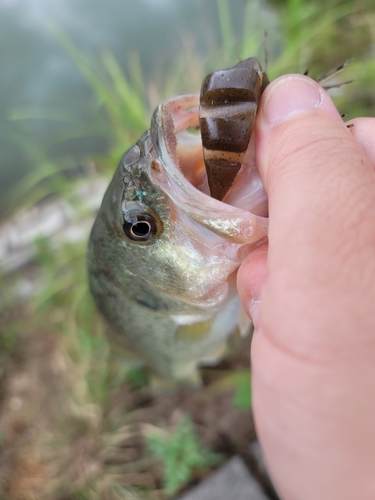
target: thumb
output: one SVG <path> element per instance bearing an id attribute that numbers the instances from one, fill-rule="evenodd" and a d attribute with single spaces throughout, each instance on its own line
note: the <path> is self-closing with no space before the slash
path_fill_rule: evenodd
<path id="1" fill-rule="evenodd" d="M 344 124 L 329 97 L 317 83 L 301 75 L 289 75 L 272 82 L 263 94 L 256 125 L 256 145 L 257 163 L 269 200 L 269 245 L 252 253 L 240 268 L 238 275 L 238 289 L 244 306 L 249 310 L 251 302 L 258 304 L 254 317 L 256 330 L 252 345 L 252 372 L 253 406 L 258 432 L 273 479 L 283 498 L 329 499 L 374 498 L 375 482 L 373 478 L 375 434 L 373 419 L 375 408 L 375 321 L 373 311 L 375 299 L 375 176 L 373 168 L 360 145 Z"/>
<path id="2" fill-rule="evenodd" d="M 325 350 L 328 343 L 342 342 L 346 331 L 351 339 L 352 332 L 343 327 L 340 336 L 320 337 L 318 331 L 328 308 L 333 318 L 338 312 L 343 319 L 342 310 L 347 307 L 351 308 L 359 286 L 362 291 L 373 275 L 368 262 L 373 259 L 375 212 L 375 180 L 373 168 L 360 146 L 343 122 L 327 93 L 314 81 L 301 75 L 288 75 L 275 80 L 266 90 L 262 98 L 256 125 L 256 144 L 257 164 L 269 198 L 269 242 L 266 285 L 262 291 L 261 318 L 268 330 L 278 336 L 274 341 L 281 342 L 302 355 Z M 252 268 L 259 268 L 259 258 L 265 267 L 264 248 L 248 258 L 239 272 L 238 287 L 244 305 L 249 310 L 251 299 L 258 299 L 262 283 L 247 280 Z M 300 322 L 311 327 L 304 338 L 298 326 Z M 337 301 L 337 292 L 348 291 L 342 301 Z M 265 272 L 257 272 L 255 276 L 266 276 Z M 372 311 L 372 296 L 367 302 Z"/>

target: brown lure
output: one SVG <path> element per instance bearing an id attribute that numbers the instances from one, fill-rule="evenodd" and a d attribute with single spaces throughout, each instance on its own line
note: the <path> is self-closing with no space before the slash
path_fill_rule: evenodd
<path id="1" fill-rule="evenodd" d="M 244 60 L 232 67 L 214 72 L 204 79 L 201 88 L 199 116 L 204 159 L 211 196 L 221 201 L 232 184 L 242 164 L 250 139 L 254 127 L 257 110 L 261 95 L 269 83 L 268 78 L 255 56 Z M 325 82 L 342 71 L 351 60 L 349 59 L 314 80 L 320 83 Z M 354 82 L 349 80 L 341 83 L 330 85 L 322 85 L 326 90 L 339 87 Z M 308 69 L 304 74 L 308 75 Z"/>
<path id="2" fill-rule="evenodd" d="M 232 67 L 214 72 L 204 79 L 201 87 L 199 116 L 204 158 L 211 196 L 221 201 L 232 184 L 242 164 L 254 126 L 258 106 L 261 95 L 269 82 L 268 78 L 255 56 L 244 60 Z"/>

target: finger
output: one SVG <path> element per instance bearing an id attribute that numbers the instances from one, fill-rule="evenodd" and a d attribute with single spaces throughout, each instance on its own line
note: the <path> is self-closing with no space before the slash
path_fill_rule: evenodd
<path id="1" fill-rule="evenodd" d="M 361 145 L 367 132 L 358 127 L 358 141 L 352 129 L 347 129 L 326 93 L 314 82 L 302 76 L 286 76 L 272 83 L 266 90 L 262 99 L 256 126 L 256 142 L 257 164 L 269 198 L 269 240 L 267 264 L 258 256 L 257 262 L 264 266 L 265 281 L 260 296 L 261 302 L 258 314 L 258 326 L 252 346 L 253 405 L 257 428 L 270 470 L 283 498 L 315 498 L 349 499 L 355 496 L 353 481 L 347 480 L 348 469 L 367 490 L 363 498 L 373 498 L 375 485 L 372 472 L 375 464 L 373 451 L 375 439 L 372 416 L 375 410 L 374 391 L 375 344 L 374 339 L 375 226 L 375 176 L 373 167 Z M 251 297 L 258 293 L 257 279 L 252 278 L 252 288 L 242 285 L 251 274 L 250 265 L 254 263 L 249 258 L 240 270 L 239 283 L 246 290 L 242 295 L 249 311 Z"/>
<path id="2" fill-rule="evenodd" d="M 351 126 L 349 129 L 353 136 L 362 147 L 366 155 L 370 161 L 373 167 L 375 168 L 375 118 L 363 117 L 365 118 L 356 118 L 345 123 Z"/>
<path id="3" fill-rule="evenodd" d="M 266 268 L 268 244 L 263 244 L 252 252 L 250 253 L 241 266 L 237 275 L 237 288 L 242 304 L 248 304 L 247 311 L 253 321 L 255 328 L 257 328 L 258 318 L 258 312 L 259 300 L 264 283 L 266 279 L 267 272 Z"/>
<path id="4" fill-rule="evenodd" d="M 257 164 L 269 198 L 269 230 L 268 277 L 262 295 L 261 317 L 267 330 L 278 337 L 274 340 L 303 355 L 326 354 L 327 343 L 334 346 L 346 338 L 351 343 L 353 333 L 343 324 L 338 325 L 338 333 L 327 338 L 319 337 L 319 331 L 328 309 L 334 318 L 344 308 L 353 306 L 353 292 L 371 286 L 375 277 L 375 270 L 364 265 L 354 273 L 359 255 L 363 262 L 372 261 L 375 244 L 375 180 L 373 168 L 361 147 L 343 122 L 327 93 L 315 82 L 301 75 L 290 75 L 276 80 L 266 90 L 262 99 L 256 129 L 256 144 Z M 335 299 L 342 288 L 349 290 L 341 303 Z M 303 338 L 299 326 L 310 325 Z"/>

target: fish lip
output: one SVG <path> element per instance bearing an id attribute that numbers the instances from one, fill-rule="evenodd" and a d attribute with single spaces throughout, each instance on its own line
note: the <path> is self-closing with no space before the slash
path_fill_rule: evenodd
<path id="1" fill-rule="evenodd" d="M 241 244 L 253 243 L 265 238 L 268 232 L 268 218 L 257 216 L 246 210 L 231 205 L 211 197 L 198 189 L 190 183 L 179 168 L 176 150 L 176 134 L 184 129 L 185 124 L 193 120 L 195 112 L 197 124 L 198 121 L 199 94 L 186 94 L 171 98 L 161 103 L 155 110 L 152 117 L 150 131 L 151 141 L 162 169 L 150 169 L 149 175 L 153 182 L 180 208 L 193 219 L 208 229 L 230 241 Z"/>

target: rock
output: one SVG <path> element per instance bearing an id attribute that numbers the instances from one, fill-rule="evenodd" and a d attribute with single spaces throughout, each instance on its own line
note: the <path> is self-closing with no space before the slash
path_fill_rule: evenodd
<path id="1" fill-rule="evenodd" d="M 253 441 L 250 445 L 250 454 L 252 458 L 253 465 L 252 469 L 263 486 L 264 489 L 272 495 L 272 498 L 278 498 L 278 497 L 267 471 L 262 452 L 260 445 L 258 441 Z"/>
<path id="2" fill-rule="evenodd" d="M 48 199 L 25 210 L 11 219 L 0 224 L 0 266 L 2 274 L 8 274 L 19 269 L 33 261 L 36 251 L 35 240 L 42 237 L 47 238 L 53 245 L 59 245 L 63 242 L 76 242 L 87 238 L 94 219 L 94 213 L 99 207 L 109 180 L 97 177 L 94 179 L 90 179 L 77 187 L 74 193 L 76 203 L 80 203 L 79 210 L 73 204 L 62 198 Z M 89 213 L 83 220 L 80 215 L 80 211 Z"/>
<path id="3" fill-rule="evenodd" d="M 258 483 L 250 473 L 240 457 L 234 457 L 217 471 L 203 482 L 178 498 L 178 500 L 269 500 Z"/>

